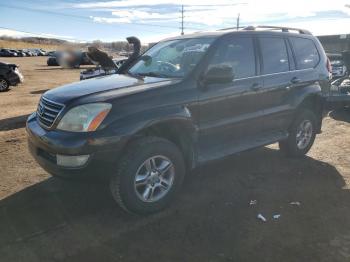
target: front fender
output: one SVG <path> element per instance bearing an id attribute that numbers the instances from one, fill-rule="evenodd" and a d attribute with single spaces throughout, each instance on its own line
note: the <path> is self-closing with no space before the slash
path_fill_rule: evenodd
<path id="1" fill-rule="evenodd" d="M 180 122 L 192 131 L 195 132 L 198 128 L 194 121 L 190 110 L 184 106 L 175 106 L 163 108 L 155 108 L 138 113 L 133 114 L 122 117 L 115 121 L 109 124 L 106 128 L 112 132 L 114 136 L 126 137 L 130 137 L 138 133 L 143 130 L 152 126 L 160 123 L 164 123 L 170 121 L 176 121 Z"/>

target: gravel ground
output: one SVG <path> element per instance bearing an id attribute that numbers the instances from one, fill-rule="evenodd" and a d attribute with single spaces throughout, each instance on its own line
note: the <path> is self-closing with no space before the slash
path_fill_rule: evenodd
<path id="1" fill-rule="evenodd" d="M 34 111 L 41 94 L 46 90 L 62 84 L 78 80 L 80 71 L 46 67 L 44 57 L 26 58 L 10 58 L 1 60 L 17 63 L 25 77 L 25 83 L 5 93 L 0 94 L 0 261 L 73 261 L 190 261 L 319 261 L 350 261 L 350 110 L 331 111 L 324 120 L 323 133 L 317 137 L 315 144 L 306 158 L 293 159 L 282 156 L 275 145 L 246 152 L 220 161 L 216 161 L 194 171 L 186 177 L 182 193 L 172 207 L 156 215 L 141 217 L 125 214 L 112 200 L 104 182 L 91 182 L 63 181 L 52 178 L 34 162 L 27 150 L 24 122 L 28 114 Z M 259 213 L 267 218 L 265 223 L 256 218 Z M 276 213 L 281 215 L 279 219 L 272 218 Z M 249 205 L 251 200 L 257 200 L 255 205 Z M 291 205 L 290 202 L 299 202 L 301 205 Z"/>

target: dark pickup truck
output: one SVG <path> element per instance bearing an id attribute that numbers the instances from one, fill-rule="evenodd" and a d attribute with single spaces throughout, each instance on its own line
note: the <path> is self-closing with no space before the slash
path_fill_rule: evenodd
<path id="1" fill-rule="evenodd" d="M 291 156 L 302 156 L 308 152 L 321 128 L 324 94 L 329 92 L 330 66 L 324 51 L 318 40 L 307 31 L 299 29 L 261 26 L 247 28 L 238 31 L 229 29 L 206 33 L 199 33 L 167 39 L 158 43 L 133 61 L 127 61 L 129 65 L 117 74 L 99 77 L 67 85 L 47 91 L 41 98 L 36 112 L 28 118 L 27 128 L 30 151 L 40 165 L 52 175 L 61 177 L 108 176 L 112 195 L 122 208 L 134 213 L 151 213 L 165 208 L 179 191 L 186 172 L 200 165 L 245 150 L 278 142 L 282 151 Z"/>

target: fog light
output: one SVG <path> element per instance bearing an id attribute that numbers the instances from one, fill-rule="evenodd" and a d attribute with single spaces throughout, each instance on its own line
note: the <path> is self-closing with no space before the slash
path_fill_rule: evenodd
<path id="1" fill-rule="evenodd" d="M 56 157 L 57 161 L 57 165 L 65 167 L 79 167 L 85 165 L 89 157 L 89 155 L 80 155 L 76 156 L 62 155 L 57 154 Z"/>

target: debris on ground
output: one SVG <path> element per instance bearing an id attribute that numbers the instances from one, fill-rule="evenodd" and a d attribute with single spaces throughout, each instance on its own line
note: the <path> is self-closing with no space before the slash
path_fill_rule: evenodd
<path id="1" fill-rule="evenodd" d="M 290 205 L 295 205 L 299 206 L 302 204 L 300 202 L 296 201 L 292 202 L 290 202 Z"/>
<path id="2" fill-rule="evenodd" d="M 280 218 L 281 216 L 281 214 L 275 214 L 274 216 L 273 214 L 273 219 L 277 219 L 276 220 Z"/>
<path id="3" fill-rule="evenodd" d="M 262 221 L 265 222 L 268 220 L 261 214 L 258 214 L 257 218 Z"/>
<path id="4" fill-rule="evenodd" d="M 250 205 L 256 205 L 257 204 L 257 200 L 251 200 L 250 203 Z"/>

